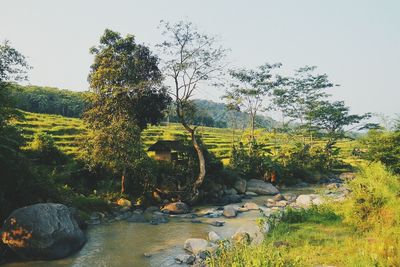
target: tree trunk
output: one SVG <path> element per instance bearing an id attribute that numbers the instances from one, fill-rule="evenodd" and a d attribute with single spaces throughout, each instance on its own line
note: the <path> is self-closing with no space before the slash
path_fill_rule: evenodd
<path id="1" fill-rule="evenodd" d="M 195 132 L 193 130 L 191 133 L 191 137 L 193 145 L 197 153 L 199 162 L 199 174 L 193 186 L 193 191 L 195 192 L 202 184 L 204 180 L 206 172 L 205 165 L 205 160 L 203 152 L 201 148 L 198 144 L 195 136 Z"/>
<path id="2" fill-rule="evenodd" d="M 126 170 L 124 167 L 121 179 L 121 194 L 124 194 L 125 190 L 125 180 Z"/>
<path id="3" fill-rule="evenodd" d="M 197 201 L 199 194 L 198 188 L 201 186 L 204 180 L 206 174 L 205 161 L 204 155 L 202 150 L 198 143 L 197 142 L 195 134 L 195 128 L 193 129 L 187 124 L 185 120 L 179 105 L 177 107 L 177 114 L 181 122 L 181 123 L 184 127 L 190 134 L 193 146 L 196 151 L 198 157 L 199 165 L 199 174 L 194 183 L 192 187 L 192 196 L 190 196 L 189 202 L 194 203 Z"/>

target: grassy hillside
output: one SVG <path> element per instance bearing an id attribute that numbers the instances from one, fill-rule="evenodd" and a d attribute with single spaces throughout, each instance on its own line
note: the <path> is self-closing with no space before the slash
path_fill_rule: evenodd
<path id="1" fill-rule="evenodd" d="M 27 141 L 32 140 L 34 134 L 40 132 L 46 132 L 50 134 L 54 137 L 56 144 L 64 153 L 71 155 L 77 155 L 79 138 L 85 133 L 85 127 L 81 119 L 64 117 L 59 115 L 42 114 L 26 112 L 21 111 L 22 117 L 14 123 L 22 127 L 23 135 Z M 239 130 L 232 131 L 232 129 L 226 128 L 199 127 L 198 131 L 207 147 L 211 151 L 226 164 L 229 160 L 233 138 L 236 142 L 248 140 L 248 132 Z M 145 130 L 143 134 L 143 141 L 146 148 L 158 140 L 173 140 L 179 137 L 187 136 L 182 126 L 176 123 L 171 123 L 168 125 L 152 126 Z M 258 140 L 264 144 L 266 149 L 270 149 L 272 153 L 279 153 L 279 148 L 285 146 L 291 146 L 295 142 L 301 139 L 309 137 L 299 136 L 291 137 L 286 134 L 269 132 L 265 130 L 257 130 Z M 338 143 L 338 145 L 341 149 L 342 157 L 351 164 L 358 159 L 351 156 L 351 152 L 356 142 L 346 140 Z M 324 140 L 313 140 L 314 144 L 319 144 L 323 145 Z"/>
<path id="2" fill-rule="evenodd" d="M 85 127 L 80 119 L 64 117 L 59 115 L 42 114 L 26 112 L 21 111 L 22 117 L 14 123 L 22 128 L 24 137 L 28 142 L 32 140 L 34 134 L 40 132 L 46 132 L 52 135 L 55 140 L 56 145 L 65 153 L 75 155 L 78 153 L 78 145 L 80 137 L 85 133 Z M 232 130 L 225 128 L 200 127 L 199 131 L 207 147 L 217 155 L 220 159 L 228 159 L 232 140 Z M 173 140 L 180 136 L 186 135 L 183 128 L 180 124 L 172 123 L 167 126 L 154 126 L 144 131 L 143 140 L 146 148 L 160 139 Z"/>

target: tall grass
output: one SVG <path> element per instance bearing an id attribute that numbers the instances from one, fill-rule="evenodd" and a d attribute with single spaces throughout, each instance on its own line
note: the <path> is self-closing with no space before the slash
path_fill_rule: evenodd
<path id="1" fill-rule="evenodd" d="M 357 266 L 361 267 L 370 266 L 400 266 L 400 177 L 393 174 L 386 170 L 382 164 L 374 163 L 361 169 L 355 180 L 348 184 L 352 192 L 344 203 L 333 202 L 322 206 L 306 209 L 286 211 L 281 220 L 265 237 L 264 243 L 257 245 L 235 244 L 221 245 L 216 255 L 209 260 L 210 266 L 324 266 L 328 265 L 339 266 Z"/>

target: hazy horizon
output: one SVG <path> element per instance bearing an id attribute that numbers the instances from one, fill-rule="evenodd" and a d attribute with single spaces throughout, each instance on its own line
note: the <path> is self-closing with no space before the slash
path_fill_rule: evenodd
<path id="1" fill-rule="evenodd" d="M 137 42 L 146 44 L 152 47 L 161 41 L 161 35 L 157 27 L 161 19 L 172 21 L 186 19 L 196 24 L 200 30 L 212 35 L 218 35 L 223 46 L 231 50 L 228 57 L 232 67 L 255 67 L 266 62 L 272 63 L 281 62 L 286 73 L 305 65 L 318 65 L 318 72 L 327 73 L 333 82 L 341 85 L 330 90 L 334 99 L 343 100 L 351 107 L 353 112 L 376 112 L 391 115 L 400 112 L 398 101 L 400 94 L 397 81 L 400 68 L 400 16 L 400 2 L 396 1 L 329 1 L 308 0 L 302 1 L 252 1 L 251 4 L 240 1 L 204 1 L 200 2 L 174 1 L 119 1 L 110 5 L 107 1 L 52 1 L 48 0 L 30 1 L 15 0 L 2 2 L 2 10 L 0 18 L 0 41 L 9 40 L 13 46 L 26 56 L 33 68 L 29 74 L 29 84 L 56 87 L 78 91 L 88 89 L 87 77 L 92 58 L 88 51 L 90 47 L 97 44 L 105 28 L 109 28 L 125 35 L 129 33 L 134 34 Z M 209 88 L 196 97 L 220 102 L 221 90 Z"/>

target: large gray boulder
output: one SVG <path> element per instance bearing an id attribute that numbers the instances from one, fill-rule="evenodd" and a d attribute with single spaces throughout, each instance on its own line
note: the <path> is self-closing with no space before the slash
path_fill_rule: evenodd
<path id="1" fill-rule="evenodd" d="M 252 180 L 247 181 L 247 187 L 246 191 L 248 191 L 256 193 L 259 195 L 274 195 L 279 193 L 278 189 L 270 183 L 262 181 L 263 180 L 254 179 L 250 179 Z"/>
<path id="2" fill-rule="evenodd" d="M 86 241 L 86 237 L 79 227 L 70 210 L 64 204 L 44 203 L 42 204 L 37 204 L 14 210 L 4 223 L 2 237 L 3 242 L 19 256 L 25 259 L 38 259 L 47 260 L 63 258 L 80 249 Z"/>
<path id="3" fill-rule="evenodd" d="M 235 181 L 234 187 L 239 194 L 244 194 L 246 191 L 246 184 L 247 184 L 246 180 L 239 178 Z"/>

